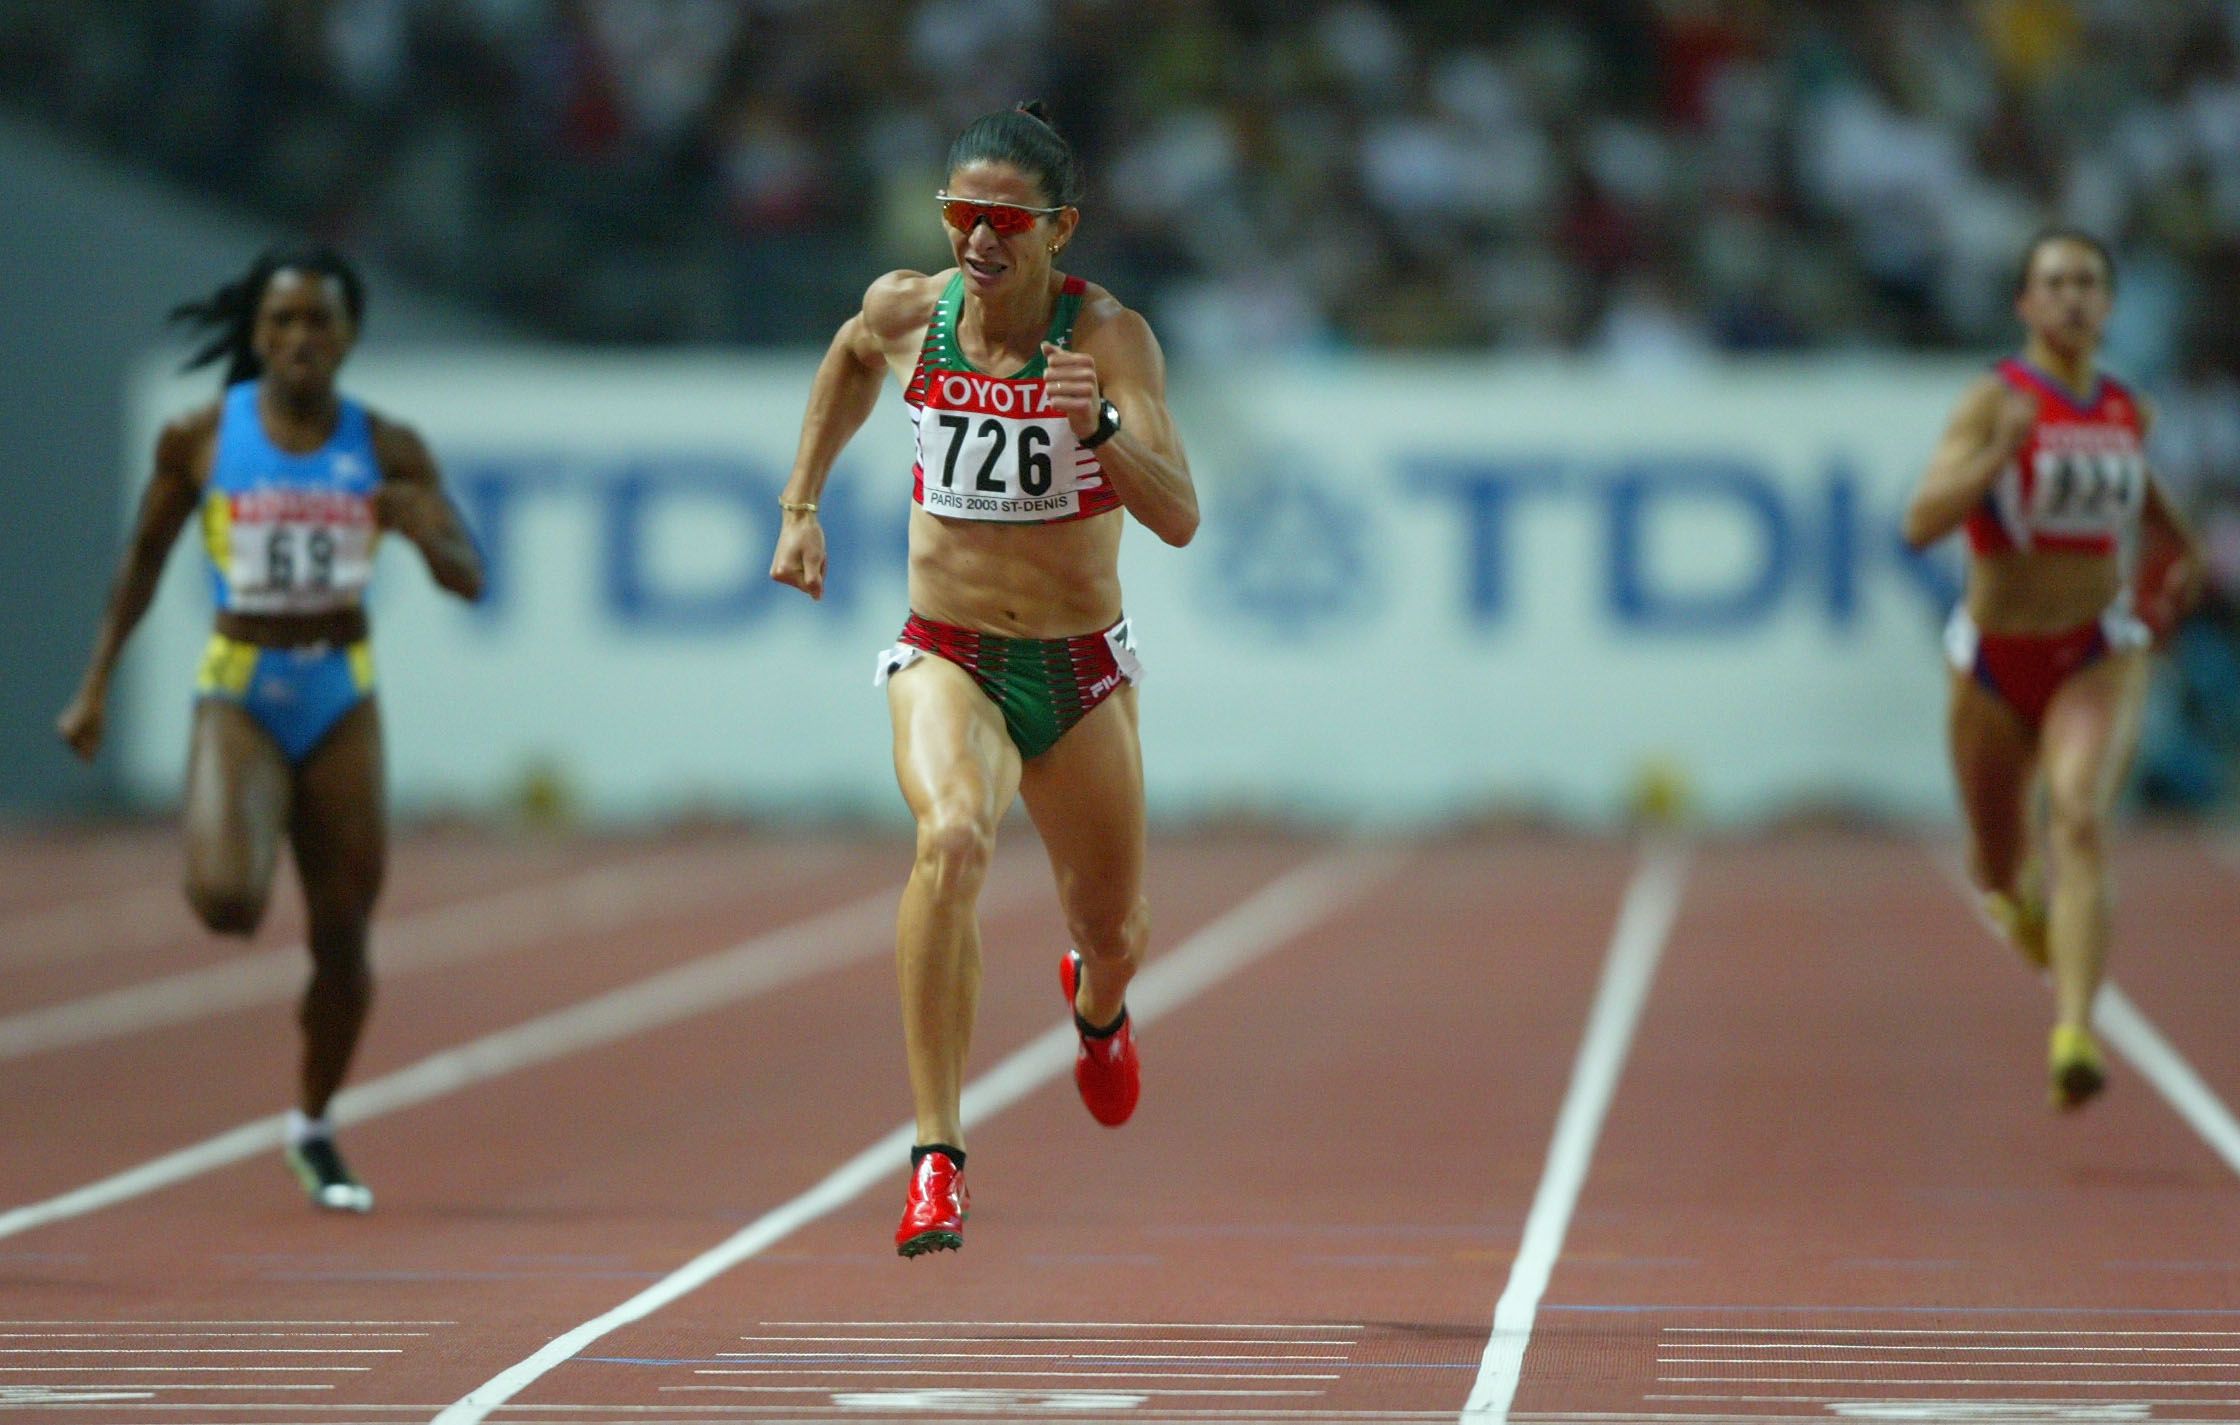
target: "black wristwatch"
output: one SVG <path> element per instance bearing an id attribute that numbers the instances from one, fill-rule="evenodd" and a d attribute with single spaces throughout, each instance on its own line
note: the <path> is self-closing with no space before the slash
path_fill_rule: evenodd
<path id="1" fill-rule="evenodd" d="M 1103 443 L 1119 432 L 1121 425 L 1120 413 L 1109 399 L 1100 400 L 1098 424 L 1090 435 L 1079 440 L 1081 448 L 1092 448 Z"/>

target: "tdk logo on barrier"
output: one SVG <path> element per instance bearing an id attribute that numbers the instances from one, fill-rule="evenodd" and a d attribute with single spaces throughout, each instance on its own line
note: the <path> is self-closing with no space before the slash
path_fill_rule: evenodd
<path id="1" fill-rule="evenodd" d="M 1801 602 L 1838 631 L 1858 624 L 1865 587 L 1893 575 L 1939 614 L 1958 594 L 1955 566 L 1913 554 L 1897 539 L 1895 513 L 1868 502 L 1865 483 L 1841 454 L 1828 458 L 1817 481 L 1796 481 L 1742 455 L 1648 454 L 1617 459 L 1401 457 L 1395 482 L 1347 488 L 1303 462 L 1287 462 L 1260 484 L 1215 500 L 1203 573 L 1211 613 L 1291 636 L 1338 634 L 1354 626 L 1376 592 L 1402 580 L 1453 589 L 1467 620 L 1490 629 L 1518 614 L 1523 580 L 1587 580 L 1609 622 L 1631 632 L 1712 637 L 1749 632 Z M 767 578 L 784 472 L 726 456 L 675 455 L 613 460 L 529 455 L 453 459 L 454 486 L 485 552 L 489 578 L 480 617 L 500 622 L 513 613 L 528 548 L 525 521 L 552 503 L 595 530 L 595 565 L 571 576 L 616 623 L 656 633 L 732 633 L 784 610 L 789 617 L 852 618 L 867 599 L 889 606 L 907 563 L 907 486 L 842 467 L 820 497 L 829 558 L 825 600 L 814 605 Z M 1398 522 L 1447 521 L 1459 537 L 1460 569 L 1387 569 Z M 1669 554 L 1676 532 L 1708 525 L 1741 552 L 1730 562 L 1674 570 Z M 1546 540 L 1523 537 L 1527 519 L 1558 510 L 1588 537 L 1553 570 Z"/>
<path id="2" fill-rule="evenodd" d="M 1560 456 L 1483 459 L 1408 458 L 1402 461 L 1402 483 L 1409 492 L 1448 505 L 1464 526 L 1463 597 L 1474 622 L 1494 625 L 1508 616 L 1516 599 L 1517 527 L 1533 507 L 1554 504 L 1585 513 L 1597 533 L 1599 567 L 1581 571 L 1599 584 L 1605 611 L 1615 624 L 1634 631 L 1710 635 L 1750 630 L 1798 596 L 1818 605 L 1830 625 L 1847 629 L 1859 619 L 1862 587 L 1875 571 L 1896 572 L 1939 614 L 1956 599 L 1959 587 L 1953 566 L 1914 553 L 1899 539 L 1894 513 L 1867 506 L 1862 479 L 1841 454 L 1830 457 L 1816 486 L 1780 480 L 1762 464 L 1743 456 L 1659 453 L 1598 462 Z M 1655 567 L 1652 534 L 1682 515 L 1730 524 L 1754 553 L 1713 576 L 1674 577 Z"/>
<path id="3" fill-rule="evenodd" d="M 786 473 L 727 457 L 683 454 L 608 461 L 571 456 L 467 457 L 453 461 L 453 483 L 487 560 L 486 592 L 478 610 L 488 620 L 503 620 L 519 597 L 520 565 L 533 557 L 521 531 L 522 522 L 550 503 L 589 515 L 598 532 L 598 562 L 580 574 L 605 613 L 624 626 L 675 633 L 730 633 L 787 606 L 810 616 L 849 617 L 867 592 L 891 603 L 889 582 L 905 569 L 907 558 L 907 483 L 863 478 L 860 472 L 841 468 L 821 498 L 820 522 L 826 534 L 828 565 L 824 598 L 814 604 L 768 578 L 769 559 L 779 531 L 779 500 Z M 737 557 L 719 568 L 679 572 L 674 561 L 676 521 L 682 519 L 699 535 L 719 534 Z"/>
<path id="4" fill-rule="evenodd" d="M 1217 505 L 1218 518 L 1208 521 L 1212 559 L 1204 564 L 1214 597 L 1257 621 L 1289 634 L 1319 627 L 1362 610 L 1368 591 L 1365 543 L 1370 529 L 1366 510 L 1335 495 L 1305 460 L 1286 457 L 1244 483 L 1242 491 Z"/>

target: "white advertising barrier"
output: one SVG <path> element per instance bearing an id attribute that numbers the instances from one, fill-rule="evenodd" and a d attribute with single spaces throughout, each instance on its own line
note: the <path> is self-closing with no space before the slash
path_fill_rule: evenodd
<path id="1" fill-rule="evenodd" d="M 1556 364 L 1364 359 L 1174 373 L 1173 404 L 1205 503 L 1200 538 L 1179 551 L 1134 528 L 1123 545 L 1128 608 L 1147 667 L 1143 739 L 1154 812 L 1168 821 L 1244 812 L 1409 826 L 1484 814 L 1543 812 L 1595 825 L 1622 819 L 1644 786 L 1683 787 L 1703 815 L 1725 823 L 1832 806 L 1913 817 L 1947 815 L 1936 629 L 1955 580 L 1953 559 L 1915 560 L 1896 540 L 1896 515 L 1971 368 L 1947 363 L 1783 363 L 1652 381 Z M 873 662 L 903 621 L 910 427 L 893 390 L 843 456 L 823 503 L 833 560 L 822 604 L 766 580 L 777 509 L 815 359 L 428 355 L 354 363 L 349 388 L 427 435 L 490 561 L 490 595 L 474 609 L 440 597 L 401 541 L 385 542 L 372 609 L 393 797 L 403 810 L 491 809 L 548 774 L 599 818 L 640 819 L 699 813 L 900 816 Z M 133 650 L 121 713 L 130 787 L 151 802 L 175 798 L 182 774 L 192 670 L 209 622 L 208 577 L 190 536 Z M 209 396 L 209 381 L 156 376 L 137 384 L 133 450 L 147 452 L 161 418 Z"/>

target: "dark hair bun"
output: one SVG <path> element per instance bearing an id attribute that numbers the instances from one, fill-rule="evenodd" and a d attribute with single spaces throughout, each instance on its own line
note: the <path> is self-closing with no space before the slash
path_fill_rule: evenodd
<path id="1" fill-rule="evenodd" d="M 1079 204 L 1083 189 L 1079 166 L 1067 141 L 1055 129 L 1046 106 L 1039 100 L 1017 103 L 1012 109 L 986 114 L 974 120 L 950 147 L 946 172 L 953 174 L 970 163 L 989 162 L 1011 165 L 1035 180 L 1049 205 L 1072 206 Z"/>

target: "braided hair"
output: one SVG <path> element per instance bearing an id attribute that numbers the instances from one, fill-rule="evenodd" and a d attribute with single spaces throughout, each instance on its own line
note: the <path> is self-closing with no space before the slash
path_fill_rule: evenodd
<path id="1" fill-rule="evenodd" d="M 365 305 L 364 281 L 351 263 L 332 248 L 318 245 L 303 247 L 271 247 L 259 254 L 242 275 L 201 299 L 181 303 L 169 313 L 167 320 L 207 334 L 204 344 L 181 366 L 187 372 L 224 360 L 228 363 L 224 380 L 227 386 L 262 376 L 263 367 L 252 346 L 257 315 L 272 278 L 284 269 L 334 279 L 342 290 L 345 309 L 354 330 L 362 323 Z"/>
<path id="2" fill-rule="evenodd" d="M 1057 132 L 1043 103 L 1029 100 L 1010 109 L 981 116 L 966 127 L 949 150 L 947 171 L 953 173 L 974 162 L 992 162 L 1010 165 L 1038 180 L 1050 206 L 1077 206 L 1083 192 L 1082 174 L 1070 144 Z"/>

